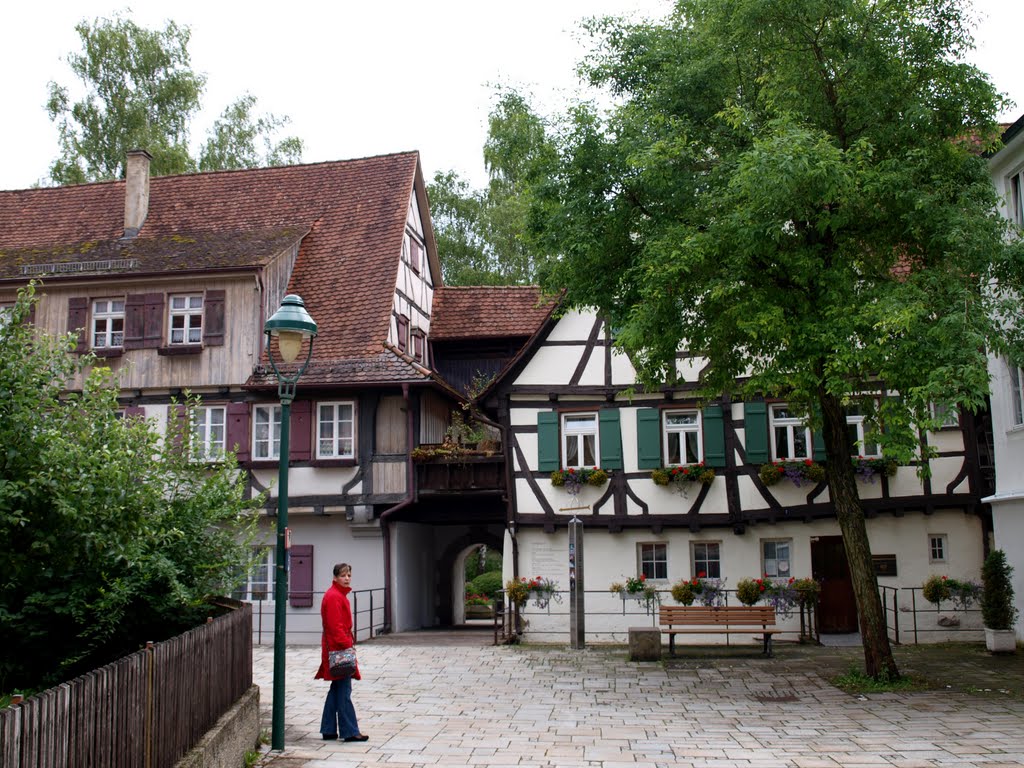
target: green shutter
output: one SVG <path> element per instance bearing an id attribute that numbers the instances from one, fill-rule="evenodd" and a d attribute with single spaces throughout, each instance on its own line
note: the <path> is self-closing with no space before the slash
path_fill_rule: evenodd
<path id="1" fill-rule="evenodd" d="M 702 414 L 703 448 L 704 461 L 707 466 L 721 468 L 726 466 L 724 424 L 722 407 L 718 405 L 712 405 L 705 408 Z"/>
<path id="2" fill-rule="evenodd" d="M 813 460 L 819 462 L 825 460 L 826 456 L 823 434 L 823 422 L 821 408 L 815 404 L 814 408 L 815 420 L 820 425 L 818 429 L 812 429 L 812 456 Z"/>
<path id="3" fill-rule="evenodd" d="M 537 422 L 538 456 L 538 470 L 544 472 L 554 471 L 560 469 L 559 434 L 558 415 L 553 411 L 538 413 Z"/>
<path id="4" fill-rule="evenodd" d="M 769 442 L 767 412 L 767 404 L 762 401 L 744 402 L 745 449 L 747 464 L 760 464 L 767 463 L 769 459 Z"/>
<path id="5" fill-rule="evenodd" d="M 643 408 L 637 410 L 637 429 L 638 469 L 655 469 L 660 467 L 662 462 L 661 451 L 661 418 L 659 409 Z"/>
<path id="6" fill-rule="evenodd" d="M 622 446 L 620 424 L 620 414 L 618 409 L 599 410 L 600 465 L 603 469 L 623 470 Z"/>

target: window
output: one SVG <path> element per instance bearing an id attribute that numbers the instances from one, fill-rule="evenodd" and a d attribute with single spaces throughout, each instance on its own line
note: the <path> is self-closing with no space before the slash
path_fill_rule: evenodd
<path id="1" fill-rule="evenodd" d="M 409 239 L 410 246 L 409 251 L 409 260 L 411 268 L 418 273 L 421 271 L 423 258 L 423 248 L 415 238 L 411 237 Z"/>
<path id="2" fill-rule="evenodd" d="M 169 299 L 169 344 L 174 345 L 185 345 L 202 343 L 203 297 L 200 293 L 188 295 L 172 295 Z"/>
<path id="3" fill-rule="evenodd" d="M 936 563 L 944 563 L 947 559 L 947 536 L 944 534 L 929 534 L 929 562 Z"/>
<path id="4" fill-rule="evenodd" d="M 92 325 L 92 347 L 97 348 L 117 348 L 123 345 L 125 315 L 125 299 L 101 299 L 93 302 Z"/>
<path id="5" fill-rule="evenodd" d="M 667 464 L 672 465 L 698 463 L 703 459 L 700 435 L 700 417 L 697 411 L 677 412 L 665 412 L 664 423 L 665 456 Z"/>
<path id="6" fill-rule="evenodd" d="M 1009 217 L 1019 228 L 1024 228 L 1024 169 L 1010 177 L 1009 182 L 1009 193 L 1008 197 L 1009 211 Z"/>
<path id="7" fill-rule="evenodd" d="M 193 427 L 192 450 L 192 459 L 199 461 L 221 460 L 225 452 L 226 408 L 218 405 L 211 407 L 198 407 L 192 410 Z"/>
<path id="8" fill-rule="evenodd" d="M 256 546 L 254 550 L 254 565 L 247 578 L 237 589 L 232 592 L 231 597 L 237 600 L 246 600 L 253 601 L 273 599 L 273 583 L 275 546 Z"/>
<path id="9" fill-rule="evenodd" d="M 868 442 L 865 437 L 865 422 L 864 417 L 857 408 L 850 408 L 847 414 L 847 429 L 851 455 L 874 457 L 881 455 L 878 445 L 873 442 Z"/>
<path id="10" fill-rule="evenodd" d="M 412 336 L 413 348 L 413 357 L 420 362 L 426 363 L 424 352 L 425 352 L 425 340 L 423 334 L 419 332 L 414 332 Z"/>
<path id="11" fill-rule="evenodd" d="M 570 468 L 593 467 L 598 465 L 598 421 L 596 412 L 587 414 L 565 414 L 562 418 L 562 424 L 564 468 Z"/>
<path id="12" fill-rule="evenodd" d="M 317 445 L 317 458 L 354 458 L 354 404 L 350 402 L 337 402 L 335 403 L 319 403 L 318 408 Z"/>
<path id="13" fill-rule="evenodd" d="M 720 543 L 716 542 L 692 542 L 693 577 L 721 578 L 721 566 Z"/>
<path id="14" fill-rule="evenodd" d="M 396 322 L 397 344 L 400 350 L 407 351 L 408 347 L 409 327 L 409 321 L 407 317 L 403 315 L 399 315 Z"/>
<path id="15" fill-rule="evenodd" d="M 773 405 L 770 410 L 771 420 L 771 433 L 773 456 L 777 459 L 811 459 L 812 445 L 810 428 L 806 426 L 803 418 L 795 416 L 788 405 Z"/>
<path id="16" fill-rule="evenodd" d="M 1012 422 L 1014 426 L 1024 425 L 1024 370 L 1020 367 L 1010 363 L 1009 368 L 1011 387 L 1010 398 L 1012 406 Z"/>
<path id="17" fill-rule="evenodd" d="M 932 414 L 934 418 L 940 422 L 940 428 L 944 429 L 949 428 L 959 428 L 959 410 L 956 406 L 936 403 L 932 405 Z"/>
<path id="18" fill-rule="evenodd" d="M 252 451 L 253 459 L 257 460 L 278 459 L 280 452 L 281 406 L 255 406 L 254 411 L 254 430 Z"/>
<path id="19" fill-rule="evenodd" d="M 657 579 L 664 580 L 668 579 L 667 556 L 667 545 L 663 543 L 644 543 L 638 545 L 638 550 L 640 565 L 640 573 L 648 579 Z"/>
<path id="20" fill-rule="evenodd" d="M 762 544 L 762 572 L 765 576 L 790 578 L 791 574 L 791 540 L 764 540 Z"/>
<path id="21" fill-rule="evenodd" d="M 5 325 L 13 315 L 15 305 L 13 303 L 5 302 L 0 302 L 0 326 Z"/>

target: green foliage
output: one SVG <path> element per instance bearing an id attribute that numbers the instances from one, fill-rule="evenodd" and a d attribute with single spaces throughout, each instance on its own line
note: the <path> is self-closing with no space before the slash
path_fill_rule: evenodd
<path id="1" fill-rule="evenodd" d="M 737 583 L 736 592 L 737 598 L 743 605 L 752 606 L 756 604 L 762 597 L 765 587 L 762 580 L 756 580 L 748 578 L 744 578 Z"/>
<path id="2" fill-rule="evenodd" d="M 489 131 L 483 154 L 490 178 L 487 190 L 474 190 L 453 171 L 436 173 L 428 189 L 435 234 L 441 256 L 444 282 L 449 285 L 494 285 L 527 284 L 536 282 L 539 254 L 528 236 L 528 218 L 530 214 L 529 182 L 539 179 L 553 158 L 552 146 L 547 138 L 543 121 L 531 110 L 523 97 L 514 91 L 504 90 L 498 94 L 497 102 L 489 115 Z"/>
<path id="3" fill-rule="evenodd" d="M 465 558 L 465 579 L 467 584 L 481 574 L 493 571 L 501 572 L 502 564 L 502 554 L 482 544 L 470 555 Z"/>
<path id="4" fill-rule="evenodd" d="M 481 574 L 472 580 L 466 588 L 468 593 L 486 595 L 492 598 L 502 589 L 502 577 L 500 569 Z"/>
<path id="5" fill-rule="evenodd" d="M 1014 604 L 1014 591 L 1010 577 L 1014 568 L 1008 564 L 1005 554 L 1002 550 L 993 550 L 984 561 L 982 572 L 982 584 L 981 609 L 984 626 L 996 630 L 1006 630 L 1013 629 L 1018 612 Z"/>
<path id="6" fill-rule="evenodd" d="M 856 668 L 850 668 L 846 674 L 836 676 L 831 682 L 838 688 L 849 693 L 869 693 L 902 692 L 928 689 L 925 681 L 908 676 L 895 676 L 881 675 L 873 677 Z"/>
<path id="7" fill-rule="evenodd" d="M 81 52 L 69 54 L 67 62 L 86 93 L 76 102 L 69 87 L 50 81 L 46 110 L 59 129 L 59 155 L 50 168 L 50 177 L 55 184 L 74 184 L 123 177 L 127 150 L 143 148 L 152 154 L 151 174 L 158 175 L 283 163 L 298 161 L 303 143 L 292 136 L 274 145 L 270 138 L 287 120 L 268 115 L 253 119 L 254 96 L 245 95 L 225 110 L 196 162 L 189 150 L 189 124 L 199 110 L 206 83 L 205 76 L 192 71 L 189 50 L 190 28 L 168 20 L 162 30 L 149 30 L 118 13 L 111 18 L 97 18 L 92 24 L 83 20 L 75 28 L 82 42 Z M 262 141 L 267 154 L 261 156 L 255 148 Z"/>
<path id="8" fill-rule="evenodd" d="M 160 442 L 143 420 L 118 418 L 115 383 L 108 368 L 94 367 L 92 358 L 75 358 L 73 337 L 50 338 L 22 322 L 28 315 L 34 287 L 20 293 L 12 321 L 0 326 L 0 473 L 0 538 L 5 566 L 0 581 L 0 644 L 6 649 L 0 662 L 0 690 L 31 689 L 51 684 L 194 625 L 210 612 L 206 599 L 230 589 L 230 576 L 248 563 L 260 499 L 249 500 L 233 459 L 213 467 L 189 461 L 180 443 L 190 440 L 187 434 Z M 80 369 L 85 375 L 83 391 L 69 394 L 63 390 Z"/>

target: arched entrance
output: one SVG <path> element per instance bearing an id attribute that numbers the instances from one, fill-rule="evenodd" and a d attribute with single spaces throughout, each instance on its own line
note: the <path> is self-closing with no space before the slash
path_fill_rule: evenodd
<path id="1" fill-rule="evenodd" d="M 472 528 L 465 534 L 450 543 L 441 556 L 439 564 L 439 620 L 441 625 L 461 625 L 465 623 L 464 597 L 466 589 L 465 573 L 467 556 L 475 555 L 481 545 L 485 545 L 490 549 L 497 552 L 502 552 L 502 540 L 498 534 L 486 528 Z"/>

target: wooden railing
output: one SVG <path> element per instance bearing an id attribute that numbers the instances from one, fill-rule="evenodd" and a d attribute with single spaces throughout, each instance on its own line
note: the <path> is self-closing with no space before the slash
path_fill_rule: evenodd
<path id="1" fill-rule="evenodd" d="M 251 605 L 233 602 L 229 613 L 167 641 L 148 645 L 145 649 L 29 698 L 0 711 L 0 764 L 5 768 L 65 767 L 74 768 L 169 768 L 179 761 L 252 685 Z"/>
<path id="2" fill-rule="evenodd" d="M 500 455 L 470 455 L 453 458 L 433 458 L 416 463 L 417 485 L 420 494 L 483 491 L 499 491 L 505 489 L 505 474 L 504 457 Z"/>

